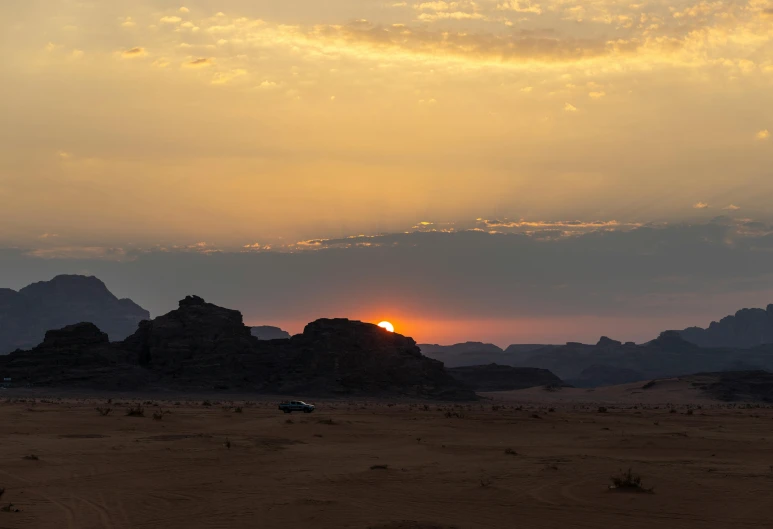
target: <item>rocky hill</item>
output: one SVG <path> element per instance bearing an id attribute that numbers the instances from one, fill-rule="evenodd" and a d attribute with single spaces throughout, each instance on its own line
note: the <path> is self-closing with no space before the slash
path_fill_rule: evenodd
<path id="1" fill-rule="evenodd" d="M 756 308 L 740 310 L 733 315 L 722 318 L 719 322 L 713 321 L 708 328 L 692 327 L 680 331 L 681 337 L 690 342 L 703 347 L 716 347 L 749 348 L 760 345 L 773 343 L 773 305 L 768 305 L 766 309 Z"/>
<path id="2" fill-rule="evenodd" d="M 196 296 L 189 296 L 180 302 L 179 308 L 153 320 L 142 322 L 135 333 L 122 342 L 109 343 L 105 334 L 92 324 L 83 324 L 48 333 L 43 344 L 30 351 L 18 351 L 0 359 L 0 376 L 13 378 L 15 384 L 43 386 L 146 389 L 259 391 L 321 396 L 331 395 L 395 396 L 464 400 L 476 399 L 474 391 L 449 375 L 441 363 L 423 356 L 413 340 L 370 324 L 342 319 L 317 321 L 309 324 L 302 334 L 287 340 L 261 341 L 252 336 L 250 328 L 244 325 L 241 313 L 211 304 Z"/>
<path id="3" fill-rule="evenodd" d="M 251 335 L 261 340 L 267 340 L 288 339 L 292 337 L 289 332 L 285 331 L 278 327 L 272 326 L 253 326 L 251 329 Z"/>
<path id="4" fill-rule="evenodd" d="M 458 380 L 478 391 L 506 391 L 531 388 L 532 387 L 545 386 L 551 388 L 571 387 L 554 374 L 548 370 L 536 368 L 522 368 L 491 364 L 487 365 L 459 367 L 448 369 L 449 373 Z"/>
<path id="5" fill-rule="evenodd" d="M 733 372 L 702 373 L 681 378 L 690 382 L 692 386 L 703 391 L 713 398 L 724 401 L 738 401 L 773 402 L 773 373 L 762 371 L 739 371 Z"/>
<path id="6" fill-rule="evenodd" d="M 149 319 L 150 313 L 128 299 L 119 299 L 110 292 L 102 281 L 94 277 L 71 275 L 60 275 L 49 281 L 32 284 L 17 292 L 9 289 L 0 289 L 0 355 L 19 349 L 28 349 L 36 346 L 42 342 L 47 331 L 83 322 L 94 323 L 114 341 L 122 340 L 136 331 L 140 321 Z"/>

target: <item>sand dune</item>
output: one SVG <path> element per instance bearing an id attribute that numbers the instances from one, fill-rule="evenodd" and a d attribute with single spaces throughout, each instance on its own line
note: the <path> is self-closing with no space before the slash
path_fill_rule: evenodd
<path id="1" fill-rule="evenodd" d="M 319 413 L 287 416 L 277 412 L 274 401 L 243 403 L 153 400 L 145 406 L 145 417 L 126 417 L 129 400 L 107 404 L 104 399 L 28 399 L 0 403 L 0 486 L 7 489 L 1 501 L 14 503 L 22 512 L 0 512 L 0 527 L 7 528 L 322 528 L 568 528 L 624 527 L 629 528 L 768 527 L 773 511 L 767 494 L 773 475 L 768 444 L 773 435 L 771 409 L 726 407 L 707 403 L 688 416 L 684 405 L 673 413 L 666 407 L 617 406 L 602 414 L 590 405 L 561 403 L 568 393 L 525 390 L 485 403 L 466 405 L 340 401 L 318 402 Z M 640 473 L 655 494 L 628 494 L 608 491 L 610 475 L 629 467 Z M 515 394 L 554 398 L 555 411 L 548 411 L 547 405 L 517 403 Z M 103 418 L 94 407 L 109 406 L 115 411 Z M 604 398 L 618 396 L 623 388 L 610 388 Z M 159 421 L 150 417 L 162 409 L 167 411 Z"/>

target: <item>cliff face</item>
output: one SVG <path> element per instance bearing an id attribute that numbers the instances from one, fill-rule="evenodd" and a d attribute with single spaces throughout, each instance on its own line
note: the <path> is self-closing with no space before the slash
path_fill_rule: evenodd
<path id="1" fill-rule="evenodd" d="M 149 319 L 149 313 L 130 300 L 116 298 L 98 278 L 63 274 L 50 281 L 36 283 L 22 289 L 18 292 L 8 289 L 0 289 L 0 355 L 18 349 L 28 349 L 36 346 L 42 342 L 47 331 L 82 322 L 92 322 L 115 341 L 124 339 L 136 330 L 140 321 Z"/>
<path id="2" fill-rule="evenodd" d="M 723 318 L 718 322 L 712 322 L 708 328 L 692 327 L 680 331 L 681 337 L 690 342 L 703 347 L 720 347 L 749 348 L 764 344 L 773 343 L 773 304 L 764 309 L 757 308 L 739 310 L 736 314 Z"/>

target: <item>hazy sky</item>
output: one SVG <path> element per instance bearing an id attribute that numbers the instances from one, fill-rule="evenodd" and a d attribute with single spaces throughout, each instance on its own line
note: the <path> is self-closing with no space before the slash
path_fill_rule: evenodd
<path id="1" fill-rule="evenodd" d="M 6 248 L 0 287 L 48 278 L 58 271 L 97 270 L 154 312 L 174 307 L 174 297 L 195 289 L 237 304 L 250 319 L 298 327 L 307 316 L 337 314 L 364 318 L 391 311 L 422 339 L 442 341 L 462 337 L 503 341 L 592 336 L 626 310 L 620 333 L 638 339 L 668 321 L 691 321 L 762 300 L 773 285 L 749 273 L 740 259 L 768 260 L 767 230 L 773 214 L 773 1 L 478 0 L 416 2 L 361 0 L 134 0 L 4 0 L 0 1 L 0 247 Z M 672 245 L 707 245 L 731 259 L 707 262 Z M 658 270 L 638 270 L 644 255 L 658 255 Z M 303 241 L 381 235 L 342 244 Z M 550 282 L 543 276 L 548 262 L 557 267 Z M 616 273 L 587 276 L 612 265 Z"/>

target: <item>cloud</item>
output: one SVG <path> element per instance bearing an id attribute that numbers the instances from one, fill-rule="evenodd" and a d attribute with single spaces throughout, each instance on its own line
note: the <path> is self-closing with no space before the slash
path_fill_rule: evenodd
<path id="1" fill-rule="evenodd" d="M 125 58 L 138 58 L 147 56 L 147 52 L 145 48 L 141 47 L 135 47 L 130 49 L 123 51 L 121 55 Z"/>
<path id="2" fill-rule="evenodd" d="M 729 205 L 723 208 L 723 210 L 728 210 L 735 211 L 741 209 L 739 206 L 732 204 Z"/>
<path id="3" fill-rule="evenodd" d="M 503 11 L 512 11 L 522 13 L 532 13 L 538 15 L 542 13 L 542 7 L 538 4 L 533 4 L 529 1 L 517 0 L 511 0 L 498 4 L 496 8 Z"/>
<path id="4" fill-rule="evenodd" d="M 179 8 L 179 12 L 184 13 L 188 13 L 190 12 L 189 8 L 183 6 Z"/>
<path id="5" fill-rule="evenodd" d="M 595 91 L 589 93 L 589 97 L 596 99 L 601 98 L 606 96 L 606 93 L 603 91 Z"/>
<path id="6" fill-rule="evenodd" d="M 185 67 L 195 68 L 202 67 L 207 67 L 212 65 L 214 61 L 210 58 L 198 58 L 184 64 Z"/>
<path id="7" fill-rule="evenodd" d="M 175 16 L 165 16 L 160 19 L 160 23 L 167 24 L 176 24 L 182 21 L 181 17 Z"/>
<path id="8" fill-rule="evenodd" d="M 124 21 L 121 24 L 122 28 L 123 27 L 129 28 L 137 26 L 133 19 L 132 17 L 126 17 Z"/>
<path id="9" fill-rule="evenodd" d="M 764 129 L 757 132 L 756 137 L 759 140 L 765 140 L 769 138 L 770 136 L 770 132 L 766 129 Z"/>
<path id="10" fill-rule="evenodd" d="M 691 206 L 695 209 L 705 209 L 709 208 L 709 205 L 706 203 L 702 202 L 698 202 Z"/>
<path id="11" fill-rule="evenodd" d="M 226 72 L 219 72 L 214 75 L 212 82 L 214 84 L 227 84 L 239 77 L 246 75 L 247 71 L 243 69 L 236 69 Z"/>
<path id="12" fill-rule="evenodd" d="M 564 110 L 568 112 L 577 112 L 578 110 L 575 106 L 569 103 L 565 103 Z"/>

